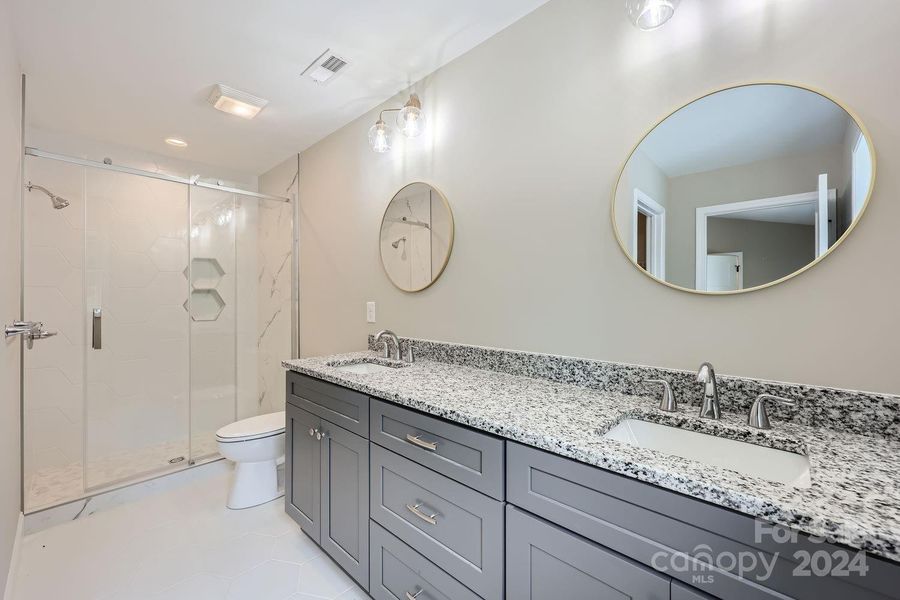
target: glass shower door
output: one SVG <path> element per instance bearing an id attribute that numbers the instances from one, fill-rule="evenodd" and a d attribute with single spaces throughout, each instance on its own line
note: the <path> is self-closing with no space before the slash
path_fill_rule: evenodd
<path id="1" fill-rule="evenodd" d="M 189 199 L 187 185 L 135 175 L 87 168 L 85 178 L 85 268 L 84 273 L 85 321 L 85 489 L 89 490 L 163 470 L 185 466 L 189 459 L 190 370 L 189 281 Z"/>
<path id="2" fill-rule="evenodd" d="M 190 421 L 191 439 L 191 461 L 201 460 L 217 453 L 215 431 L 235 420 L 238 377 L 236 346 L 237 323 L 243 307 L 238 297 L 238 264 L 236 252 L 236 228 L 244 209 L 236 201 L 235 194 L 227 191 L 191 186 L 190 268 L 190 371 L 191 407 Z"/>

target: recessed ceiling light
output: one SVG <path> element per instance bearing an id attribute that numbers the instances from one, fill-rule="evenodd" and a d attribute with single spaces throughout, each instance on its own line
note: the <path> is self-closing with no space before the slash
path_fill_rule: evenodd
<path id="1" fill-rule="evenodd" d="M 248 119 L 254 118 L 268 103 L 268 101 L 245 92 L 220 84 L 216 84 L 208 100 L 218 110 L 237 116 Z"/>
<path id="2" fill-rule="evenodd" d="M 165 139 L 165 142 L 170 145 L 180 148 L 184 148 L 188 146 L 187 142 L 179 138 L 171 137 Z"/>

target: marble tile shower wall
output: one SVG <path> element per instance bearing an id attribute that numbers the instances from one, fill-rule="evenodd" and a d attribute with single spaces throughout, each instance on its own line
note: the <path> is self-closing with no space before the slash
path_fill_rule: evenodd
<path id="1" fill-rule="evenodd" d="M 401 338 L 401 348 L 413 343 L 417 358 L 530 377 L 602 390 L 607 390 L 656 398 L 659 394 L 658 385 L 645 383 L 649 379 L 668 379 L 679 402 L 699 406 L 702 396 L 702 386 L 696 382 L 696 372 L 501 349 L 410 338 Z M 770 416 L 799 424 L 900 440 L 900 396 L 746 378 L 718 374 L 719 392 L 723 411 L 746 414 L 757 394 L 768 393 L 796 399 L 800 402 L 797 407 L 771 406 Z M 375 350 L 374 338 L 371 334 L 368 338 L 369 350 Z"/>
<path id="2" fill-rule="evenodd" d="M 281 361 L 291 353 L 291 330 L 293 209 L 291 204 L 278 201 L 259 200 L 259 209 L 257 279 L 257 332 L 255 343 L 257 350 L 257 382 L 255 404 L 241 417 L 284 410 L 285 396 L 285 379 Z M 283 186 L 278 186 L 279 191 L 291 187 L 291 181 L 286 181 Z"/>

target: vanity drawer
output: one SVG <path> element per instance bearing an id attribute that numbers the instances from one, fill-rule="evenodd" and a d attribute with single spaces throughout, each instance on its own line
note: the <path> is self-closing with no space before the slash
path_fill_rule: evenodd
<path id="1" fill-rule="evenodd" d="M 594 599 L 611 599 L 670 600 L 670 579 L 653 570 L 608 550 L 583 538 L 508 505 L 507 512 L 507 596 L 519 600 L 556 600 L 561 598 Z"/>
<path id="2" fill-rule="evenodd" d="M 370 440 L 383 446 L 498 500 L 503 500 L 505 495 L 504 474 L 504 440 L 382 401 L 373 399 L 371 405 Z"/>
<path id="3" fill-rule="evenodd" d="M 771 535 L 759 539 L 755 518 L 595 467 L 516 443 L 507 443 L 507 497 L 509 502 L 647 566 L 664 567 L 666 574 L 708 594 L 729 600 L 789 598 L 824 600 L 841 598 L 868 599 L 895 597 L 888 570 L 873 557 L 865 557 L 870 571 L 863 577 L 806 577 L 793 575 L 800 559 L 794 556 L 795 552 L 839 551 L 841 547 L 812 541 L 801 535 L 794 541 L 776 544 Z M 741 577 L 736 569 L 724 570 L 702 558 L 710 556 L 716 559 L 723 557 L 756 558 L 757 569 L 746 569 Z M 773 565 L 768 574 L 763 562 Z M 729 564 L 726 559 L 717 564 Z"/>
<path id="4" fill-rule="evenodd" d="M 289 371 L 287 375 L 287 401 L 362 437 L 368 438 L 369 426 L 369 399 L 367 395 L 304 375 Z"/>
<path id="5" fill-rule="evenodd" d="M 504 504 L 379 446 L 371 443 L 371 517 L 381 525 L 449 574 L 487 600 L 498 600 L 503 597 Z"/>
<path id="6" fill-rule="evenodd" d="M 370 594 L 376 600 L 408 600 L 410 595 L 422 600 L 479 600 L 479 597 L 403 542 L 372 520 L 370 526 L 371 551 L 370 558 L 371 585 Z"/>

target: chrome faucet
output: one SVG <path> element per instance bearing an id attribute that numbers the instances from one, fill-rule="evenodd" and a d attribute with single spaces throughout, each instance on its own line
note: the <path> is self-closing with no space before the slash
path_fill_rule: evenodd
<path id="1" fill-rule="evenodd" d="M 708 418 L 716 420 L 720 419 L 720 412 L 719 397 L 715 372 L 713 366 L 709 362 L 705 362 L 700 365 L 697 376 L 697 381 L 705 384 L 703 401 L 702 402 L 699 416 L 702 418 Z"/>
<path id="2" fill-rule="evenodd" d="M 374 342 L 375 344 L 382 343 L 384 344 L 384 357 L 389 359 L 391 358 L 390 347 L 387 341 L 381 342 L 381 337 L 387 337 L 394 343 L 396 350 L 396 360 L 401 360 L 401 356 L 399 339 L 393 331 L 387 330 L 382 330 L 375 335 Z"/>

